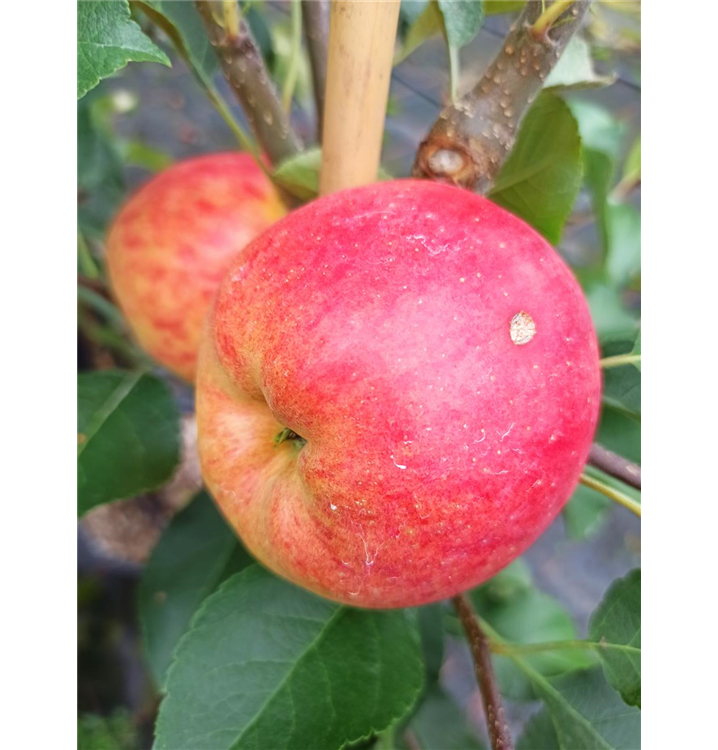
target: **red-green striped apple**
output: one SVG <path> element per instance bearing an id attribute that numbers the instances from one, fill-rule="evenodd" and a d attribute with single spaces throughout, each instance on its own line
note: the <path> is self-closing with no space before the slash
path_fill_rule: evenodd
<path id="1" fill-rule="evenodd" d="M 203 340 L 197 383 L 199 446 L 204 478 L 224 514 L 253 554 L 274 572 L 325 597 L 357 606 L 377 608 L 417 605 L 453 595 L 481 583 L 519 556 L 546 529 L 574 490 L 594 433 L 601 398 L 597 343 L 586 301 L 572 274 L 546 240 L 519 219 L 484 198 L 450 186 L 414 181 L 393 181 L 342 192 L 318 200 L 289 215 L 252 242 L 223 279 Z"/>
<path id="2" fill-rule="evenodd" d="M 193 381 L 203 321 L 221 279 L 235 256 L 248 242 L 283 215 L 285 210 L 270 181 L 247 153 L 217 153 L 184 161 L 160 173 L 134 194 L 122 209 L 110 228 L 107 244 L 107 261 L 112 289 L 136 339 L 154 358 L 187 380 Z"/>

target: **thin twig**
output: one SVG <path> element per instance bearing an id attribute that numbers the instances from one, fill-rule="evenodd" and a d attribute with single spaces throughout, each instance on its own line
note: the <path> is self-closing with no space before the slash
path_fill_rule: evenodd
<path id="1" fill-rule="evenodd" d="M 567 650 L 586 650 L 598 652 L 602 651 L 632 653 L 638 653 L 641 649 L 624 644 L 609 643 L 605 641 L 573 640 L 520 644 L 522 643 L 507 643 L 491 640 L 490 645 L 492 653 L 510 656 L 512 655 L 531 654 Z"/>
<path id="2" fill-rule="evenodd" d="M 585 473 L 582 473 L 579 479 L 580 483 L 587 487 L 595 490 L 628 509 L 640 518 L 641 516 L 641 505 L 631 497 L 604 482 Z"/>
<path id="3" fill-rule="evenodd" d="M 614 367 L 623 367 L 626 365 L 634 365 L 640 368 L 641 364 L 660 364 L 664 365 L 680 363 L 690 364 L 701 363 L 718 364 L 718 354 L 638 354 L 630 351 L 628 354 L 617 354 L 612 357 L 604 357 L 599 363 L 604 370 L 609 370 Z"/>
<path id="4" fill-rule="evenodd" d="M 493 667 L 488 639 L 484 633 L 466 595 L 462 594 L 455 596 L 452 600 L 467 637 L 474 662 L 476 675 L 485 711 L 489 736 L 492 750 L 513 750 L 513 745 Z"/>
<path id="5" fill-rule="evenodd" d="M 483 194 L 487 192 L 513 145 L 522 118 L 541 90 L 547 77 L 558 61 L 568 42 L 583 20 L 592 0 L 576 0 L 568 6 L 561 0 L 547 7 L 561 9 L 561 23 L 549 25 L 537 38 L 532 29 L 545 9 L 542 0 L 529 0 L 505 40 L 500 51 L 480 81 L 469 93 L 441 111 L 438 119 L 419 148 L 412 175 L 456 184 Z"/>
<path id="6" fill-rule="evenodd" d="M 195 0 L 198 11 L 207 30 L 210 41 L 217 53 L 225 76 L 243 109 L 257 139 L 274 166 L 301 150 L 300 140 L 292 128 L 287 114 L 283 109 L 274 86 L 267 72 L 261 53 L 245 20 L 239 19 L 238 33 L 228 33 L 224 26 L 223 5 L 215 0 Z"/>
<path id="7" fill-rule="evenodd" d="M 313 87 L 316 111 L 318 139 L 321 144 L 325 93 L 328 50 L 329 22 L 329 0 L 302 0 L 302 18 L 311 66 Z"/>
<path id="8" fill-rule="evenodd" d="M 289 55 L 289 59 L 282 87 L 282 104 L 283 108 L 288 115 L 291 113 L 291 107 L 298 76 L 301 55 L 302 25 L 302 6 L 299 0 L 290 0 L 291 14 L 291 24 L 290 43 L 291 47 Z"/>
<path id="9" fill-rule="evenodd" d="M 609 475 L 639 490 L 641 489 L 641 467 L 636 464 L 596 443 L 594 443 L 590 449 L 587 463 Z"/>

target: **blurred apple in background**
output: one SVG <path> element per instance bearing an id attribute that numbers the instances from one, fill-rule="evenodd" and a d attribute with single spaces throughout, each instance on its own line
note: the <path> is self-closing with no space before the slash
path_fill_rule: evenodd
<path id="1" fill-rule="evenodd" d="M 252 239 L 285 214 L 286 210 L 272 184 L 248 153 L 216 153 L 183 161 L 157 175 L 133 195 L 118 214 L 109 231 L 107 245 L 107 261 L 112 289 L 134 335 L 142 347 L 158 361 L 188 381 L 194 381 L 199 344 L 203 321 L 220 280 L 236 255 Z"/>

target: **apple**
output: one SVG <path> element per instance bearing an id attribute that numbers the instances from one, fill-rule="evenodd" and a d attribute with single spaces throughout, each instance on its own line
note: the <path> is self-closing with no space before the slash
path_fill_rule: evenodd
<path id="1" fill-rule="evenodd" d="M 197 381 L 198 442 L 203 476 L 221 510 L 252 553 L 275 573 L 327 598 L 368 609 L 413 606 L 448 597 L 485 581 L 525 551 L 551 522 L 573 492 L 588 453 L 598 416 L 601 384 L 597 342 L 586 301 L 573 275 L 545 239 L 522 221 L 486 199 L 455 187 L 422 181 L 400 180 L 350 190 L 319 199 L 289 215 L 250 243 L 222 281 L 203 339 Z"/>
<path id="2" fill-rule="evenodd" d="M 107 242 L 107 262 L 111 287 L 135 337 L 143 348 L 157 360 L 188 381 L 194 380 L 203 321 L 219 283 L 234 257 L 252 239 L 287 212 L 270 181 L 248 153 L 216 153 L 183 161 L 154 177 L 129 199 L 111 225 Z"/>

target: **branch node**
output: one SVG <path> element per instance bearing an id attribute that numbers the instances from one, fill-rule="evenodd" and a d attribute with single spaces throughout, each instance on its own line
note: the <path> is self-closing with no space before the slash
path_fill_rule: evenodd
<path id="1" fill-rule="evenodd" d="M 580 24 L 592 0 L 557 0 L 544 11 L 541 0 L 528 0 L 520 17 L 509 33 L 500 51 L 476 86 L 471 91 L 441 112 L 436 122 L 419 148 L 412 173 L 416 176 L 448 182 L 482 193 L 488 192 L 498 172 L 511 150 L 522 118 L 538 94 L 569 40 Z M 457 152 L 464 161 L 444 155 L 435 156 L 439 152 Z M 554 31 L 553 37 L 548 36 L 549 29 Z M 560 24 L 554 23 L 561 16 Z M 565 13 L 571 5 L 571 13 Z"/>

